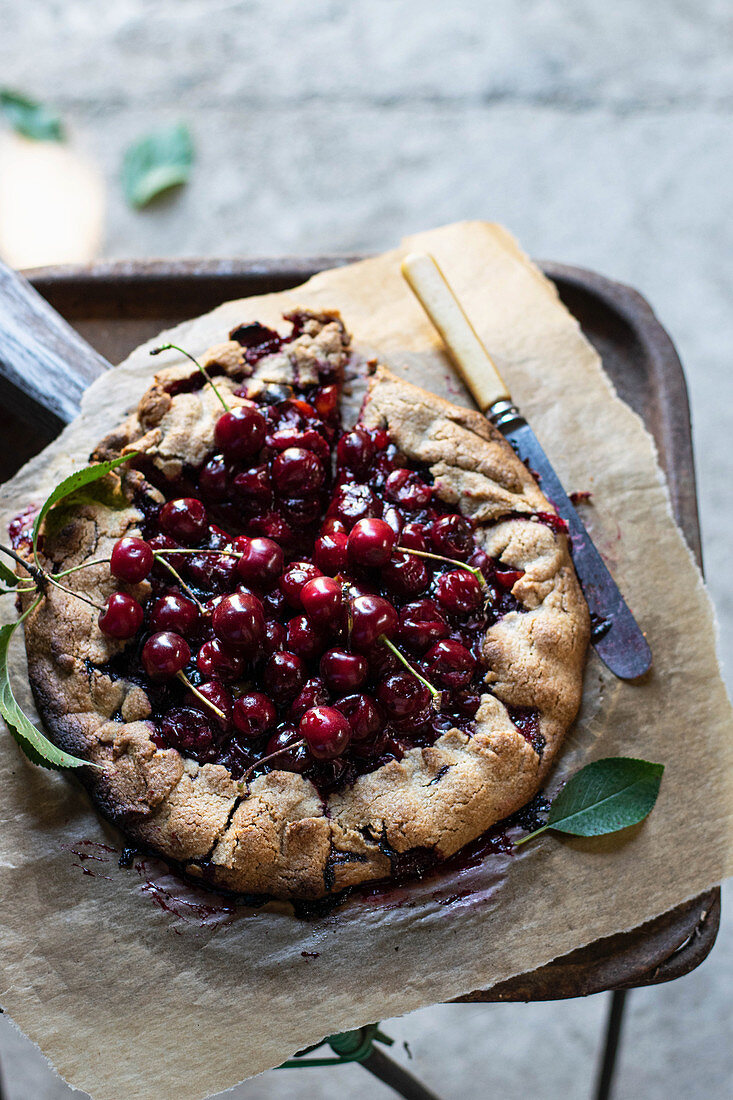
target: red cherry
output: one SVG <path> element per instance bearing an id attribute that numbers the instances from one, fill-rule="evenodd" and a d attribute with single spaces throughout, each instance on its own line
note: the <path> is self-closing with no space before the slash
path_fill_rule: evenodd
<path id="1" fill-rule="evenodd" d="M 205 507 L 200 500 L 192 497 L 186 497 L 167 502 L 161 510 L 159 517 L 159 524 L 164 533 L 182 543 L 191 544 L 200 542 L 207 530 L 207 515 Z"/>
<path id="2" fill-rule="evenodd" d="M 349 528 L 341 519 L 335 516 L 328 516 L 324 521 L 321 528 L 321 535 L 340 534 L 348 535 Z"/>
<path id="3" fill-rule="evenodd" d="M 430 694 L 426 686 L 408 671 L 393 674 L 380 684 L 377 695 L 380 703 L 390 718 L 395 719 L 403 719 L 419 713 L 429 707 L 430 701 Z"/>
<path id="4" fill-rule="evenodd" d="M 351 727 L 345 716 L 333 707 L 317 706 L 307 710 L 299 722 L 299 732 L 306 741 L 311 754 L 318 760 L 327 760 L 341 755 L 351 739 Z"/>
<path id="5" fill-rule="evenodd" d="M 320 672 L 329 687 L 335 692 L 340 694 L 354 691 L 363 685 L 368 675 L 368 664 L 365 658 L 359 655 L 350 653 L 343 649 L 333 648 L 324 653 L 320 662 Z"/>
<path id="6" fill-rule="evenodd" d="M 336 418 L 338 410 L 339 396 L 339 387 L 336 385 L 327 385 L 316 390 L 312 397 L 315 410 L 321 420 L 327 421 Z"/>
<path id="7" fill-rule="evenodd" d="M 309 678 L 291 706 L 289 716 L 293 720 L 298 720 L 308 710 L 315 706 L 328 704 L 330 700 L 329 692 L 323 680 L 317 677 Z"/>
<path id="8" fill-rule="evenodd" d="M 171 747 L 200 759 L 207 756 L 211 750 L 214 737 L 211 724 L 201 711 L 189 706 L 173 707 L 161 720 L 160 729 L 163 742 Z"/>
<path id="9" fill-rule="evenodd" d="M 308 618 L 315 626 L 323 629 L 337 627 L 341 624 L 344 601 L 342 586 L 335 580 L 328 577 L 317 577 L 305 583 L 300 592 L 300 597 L 303 608 Z"/>
<path id="10" fill-rule="evenodd" d="M 272 476 L 276 489 L 281 495 L 289 497 L 303 497 L 312 493 L 320 487 L 324 479 L 323 465 L 313 453 L 300 447 L 289 447 L 277 456 L 272 467 Z"/>
<path id="11" fill-rule="evenodd" d="M 304 660 L 309 661 L 317 657 L 322 653 L 326 643 L 323 636 L 311 622 L 304 615 L 293 617 L 288 623 L 287 628 L 286 646 L 288 650 L 296 654 Z"/>
<path id="12" fill-rule="evenodd" d="M 110 567 L 112 574 L 119 579 L 131 583 L 139 583 L 149 575 L 154 562 L 153 552 L 148 542 L 139 537 L 127 536 L 120 539 L 115 543 L 111 554 Z"/>
<path id="13" fill-rule="evenodd" d="M 198 625 L 199 611 L 195 603 L 186 597 L 175 593 L 171 593 L 156 599 L 151 608 L 149 623 L 152 631 L 171 631 L 187 637 Z"/>
<path id="14" fill-rule="evenodd" d="M 125 593 L 115 592 L 106 601 L 103 611 L 99 613 L 98 621 L 100 628 L 105 635 L 120 640 L 126 640 L 132 638 L 138 631 L 142 624 L 144 616 L 143 608 L 137 600 Z"/>
<path id="15" fill-rule="evenodd" d="M 365 595 L 357 597 L 351 601 L 351 615 L 352 619 L 351 642 L 354 648 L 363 652 L 368 651 L 378 640 L 383 635 L 390 637 L 397 628 L 398 614 L 394 607 L 386 600 L 378 596 Z"/>
<path id="16" fill-rule="evenodd" d="M 199 651 L 196 662 L 199 670 L 204 676 L 226 680 L 240 680 L 244 673 L 245 663 L 242 654 L 225 646 L 217 637 L 204 643 Z"/>
<path id="17" fill-rule="evenodd" d="M 359 519 L 377 517 L 380 513 L 380 506 L 375 495 L 369 487 L 351 482 L 346 482 L 338 488 L 329 507 L 329 517 L 340 519 L 349 530 Z"/>
<path id="18" fill-rule="evenodd" d="M 384 520 L 373 518 L 359 520 L 353 527 L 348 539 L 348 553 L 350 561 L 357 565 L 371 567 L 382 567 L 389 561 L 395 541 L 395 533 L 389 525 Z"/>
<path id="19" fill-rule="evenodd" d="M 262 646 L 263 654 L 268 657 L 278 650 L 284 648 L 286 641 L 286 627 L 282 623 L 272 620 L 267 620 L 265 626 L 265 637 Z"/>
<path id="20" fill-rule="evenodd" d="M 399 639 L 410 648 L 418 652 L 422 652 L 439 640 L 448 636 L 449 629 L 444 617 L 432 600 L 422 599 L 409 604 L 402 608 L 400 616 Z"/>
<path id="21" fill-rule="evenodd" d="M 455 559 L 465 560 L 474 549 L 473 530 L 473 525 L 470 520 L 463 516 L 456 514 L 449 514 L 435 520 L 430 526 L 429 533 L 433 548 L 438 554 Z"/>
<path id="22" fill-rule="evenodd" d="M 392 592 L 402 597 L 408 598 L 416 596 L 427 588 L 430 578 L 430 574 L 425 562 L 413 555 L 402 553 L 398 549 L 393 553 L 391 558 L 382 571 L 381 578 L 384 585 Z"/>
<path id="23" fill-rule="evenodd" d="M 210 459 L 202 468 L 199 474 L 198 484 L 202 494 L 211 500 L 218 501 L 226 498 L 228 485 L 228 470 L 223 456 L 217 455 Z"/>
<path id="24" fill-rule="evenodd" d="M 339 466 L 347 468 L 360 478 L 366 476 L 374 454 L 374 445 L 367 431 L 359 427 L 357 427 L 350 432 L 344 434 L 339 441 L 337 447 L 337 461 Z"/>
<path id="25" fill-rule="evenodd" d="M 287 652 L 276 652 L 270 658 L 265 667 L 263 675 L 263 684 L 268 694 L 279 701 L 289 702 L 298 694 L 306 680 L 306 672 L 304 663 L 297 655 Z"/>
<path id="26" fill-rule="evenodd" d="M 250 692 L 242 695 L 235 701 L 232 714 L 233 723 L 239 734 L 247 738 L 256 738 L 268 732 L 274 727 L 276 720 L 276 711 L 270 699 L 261 692 Z"/>
<path id="27" fill-rule="evenodd" d="M 454 689 L 467 687 L 472 679 L 476 664 L 476 660 L 467 648 L 455 640 L 446 639 L 437 642 L 428 652 L 425 659 L 427 674 L 430 679 L 443 687 Z"/>
<path id="28" fill-rule="evenodd" d="M 385 506 L 382 518 L 390 527 L 394 532 L 396 541 L 398 541 L 404 526 L 404 522 L 401 514 L 394 506 Z"/>
<path id="29" fill-rule="evenodd" d="M 324 572 L 332 575 L 345 569 L 347 564 L 347 549 L 348 537 L 345 533 L 335 532 L 322 534 L 315 542 L 313 555 L 315 564 Z"/>
<path id="30" fill-rule="evenodd" d="M 306 583 L 322 575 L 319 569 L 310 562 L 293 562 L 285 570 L 280 578 L 279 587 L 290 606 L 297 610 L 302 610 L 301 593 Z"/>
<path id="31" fill-rule="evenodd" d="M 415 472 L 405 469 L 398 469 L 390 473 L 385 483 L 384 493 L 386 498 L 393 503 L 409 510 L 415 510 L 424 508 L 429 504 L 432 497 L 432 489 Z"/>
<path id="32" fill-rule="evenodd" d="M 439 576 L 435 588 L 435 594 L 438 601 L 445 610 L 454 614 L 467 613 L 477 610 L 482 604 L 482 590 L 477 578 L 470 572 L 463 570 L 455 570 Z"/>
<path id="33" fill-rule="evenodd" d="M 234 478 L 232 483 L 235 493 L 251 506 L 269 504 L 273 496 L 268 466 L 263 464 L 248 470 L 237 473 Z"/>
<path id="34" fill-rule="evenodd" d="M 427 551 L 427 545 L 426 530 L 424 525 L 416 522 L 410 522 L 405 524 L 401 532 L 399 540 L 400 547 L 423 551 Z"/>
<path id="35" fill-rule="evenodd" d="M 240 536 L 234 541 L 234 548 L 242 554 L 237 563 L 237 571 L 245 582 L 264 589 L 270 588 L 281 575 L 284 563 L 283 551 L 277 543 L 270 539 L 261 537 L 251 538 Z"/>
<path id="36" fill-rule="evenodd" d="M 151 678 L 158 679 L 172 678 L 187 665 L 190 658 L 190 650 L 188 644 L 180 635 L 167 631 L 163 631 L 150 636 L 143 647 L 141 657 L 146 671 Z"/>
<path id="37" fill-rule="evenodd" d="M 301 744 L 293 745 L 302 740 L 300 733 L 290 725 L 286 725 L 273 735 L 267 743 L 266 755 L 278 753 L 276 759 L 272 760 L 269 766 L 274 770 L 290 771 L 296 773 L 301 773 L 313 762 L 306 747 Z"/>
<path id="38" fill-rule="evenodd" d="M 228 645 L 240 648 L 249 655 L 254 655 L 264 639 L 265 633 L 265 625 L 263 609 L 260 600 L 249 592 L 236 592 L 223 598 L 214 609 L 212 616 L 212 625 L 214 632 L 221 641 Z"/>
<path id="39" fill-rule="evenodd" d="M 342 697 L 334 705 L 342 712 L 349 722 L 352 732 L 352 740 L 356 743 L 361 743 L 376 736 L 384 728 L 384 717 L 377 703 L 370 695 L 360 693 Z"/>
<path id="40" fill-rule="evenodd" d="M 199 710 L 206 715 L 210 722 L 215 722 L 223 728 L 227 727 L 231 720 L 233 702 L 231 694 L 220 682 L 212 681 L 197 686 L 197 691 L 225 715 L 224 719 L 219 718 L 212 709 L 192 692 L 187 692 L 184 698 L 185 704 Z"/>
<path id="41" fill-rule="evenodd" d="M 264 444 L 267 427 L 265 419 L 255 406 L 249 403 L 234 408 L 221 416 L 217 421 L 214 434 L 217 446 L 224 454 L 229 461 L 237 462 L 248 458 L 257 453 Z"/>

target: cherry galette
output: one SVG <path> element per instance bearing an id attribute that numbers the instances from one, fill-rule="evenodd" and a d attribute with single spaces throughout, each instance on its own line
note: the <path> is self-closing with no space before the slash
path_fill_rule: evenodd
<path id="1" fill-rule="evenodd" d="M 419 852 L 424 862 L 446 857 L 525 803 L 539 789 L 579 704 L 589 621 L 560 522 L 531 475 L 487 420 L 374 368 L 358 424 L 342 425 L 339 399 L 350 347 L 338 314 L 290 313 L 286 336 L 256 323 L 242 325 L 201 360 L 161 371 L 134 415 L 99 445 L 95 460 L 135 452 L 96 500 L 79 501 L 64 526 L 42 531 L 41 551 L 75 587 L 102 608 L 98 614 L 66 591 L 52 589 L 25 624 L 30 678 L 42 716 L 55 742 L 99 766 L 84 777 L 102 812 L 138 842 L 184 864 L 187 873 L 234 891 L 284 897 L 316 897 L 389 874 L 406 853 Z"/>

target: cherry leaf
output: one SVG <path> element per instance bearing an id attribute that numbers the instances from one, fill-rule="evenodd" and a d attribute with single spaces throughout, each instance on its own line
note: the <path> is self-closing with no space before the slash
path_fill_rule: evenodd
<path id="1" fill-rule="evenodd" d="M 103 478 L 111 471 L 135 457 L 138 452 L 134 452 L 109 461 L 91 465 L 73 473 L 57 485 L 41 507 L 34 524 L 32 535 L 33 555 L 37 558 L 37 545 L 41 523 L 54 506 L 79 489 Z"/>
<path id="2" fill-rule="evenodd" d="M 9 676 L 8 657 L 10 643 L 15 631 L 25 616 L 17 621 L 0 627 L 0 712 L 11 734 L 29 760 L 33 763 L 49 769 L 77 768 L 83 766 L 97 766 L 67 753 L 52 743 L 31 721 L 21 708 L 14 696 Z"/>
<path id="3" fill-rule="evenodd" d="M 20 579 L 13 570 L 8 567 L 1 559 L 0 562 L 0 580 L 9 587 L 14 587 L 18 584 Z"/>
<path id="4" fill-rule="evenodd" d="M 162 193 L 187 182 L 193 160 L 193 146 L 189 130 L 182 122 L 150 133 L 128 147 L 124 156 L 122 168 L 122 184 L 126 199 L 130 205 L 139 209 L 145 206 Z"/>
<path id="5" fill-rule="evenodd" d="M 64 133 L 61 120 L 58 114 L 42 104 L 8 88 L 0 88 L 0 111 L 5 117 L 16 132 L 26 137 L 41 141 L 54 141 L 59 142 L 64 140 Z"/>
<path id="6" fill-rule="evenodd" d="M 611 757 L 592 762 L 571 778 L 553 801 L 546 824 L 515 843 L 521 844 L 549 829 L 573 835 L 589 837 L 612 833 L 638 823 L 646 817 L 655 805 L 660 787 L 664 765 L 633 758 Z"/>

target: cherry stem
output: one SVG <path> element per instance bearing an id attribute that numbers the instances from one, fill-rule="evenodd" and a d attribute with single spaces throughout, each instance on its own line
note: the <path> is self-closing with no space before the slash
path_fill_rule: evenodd
<path id="1" fill-rule="evenodd" d="M 478 567 L 473 567 L 459 560 L 429 552 L 405 547 L 398 545 L 395 549 L 414 556 L 444 562 L 473 573 L 483 590 L 487 589 L 488 585 L 481 571 Z"/>
<path id="2" fill-rule="evenodd" d="M 442 693 L 437 689 L 415 669 L 395 645 L 382 633 L 379 639 L 399 660 L 429 691 L 432 697 L 431 704 L 434 710 L 440 711 L 442 702 Z"/>
<path id="3" fill-rule="evenodd" d="M 0 543 L 0 550 L 24 568 L 30 575 L 39 589 L 43 590 L 48 576 L 42 569 L 35 565 L 28 562 L 13 550 Z"/>
<path id="4" fill-rule="evenodd" d="M 85 562 L 57 573 L 52 574 L 53 579 L 57 579 L 61 578 L 85 568 L 103 564 L 108 564 L 111 560 L 109 557 L 104 559 L 97 559 Z"/>
<path id="5" fill-rule="evenodd" d="M 47 580 L 54 586 L 72 596 L 86 603 L 101 614 L 104 613 L 105 608 L 97 604 L 87 597 L 59 583 L 53 576 L 46 574 Z"/>
<path id="6" fill-rule="evenodd" d="M 157 355 L 167 350 L 175 350 L 193 362 L 203 376 L 206 381 L 211 387 L 226 412 L 231 411 L 229 406 L 224 399 L 216 385 L 215 385 L 205 369 L 194 356 L 182 348 L 174 344 L 168 343 L 152 349 L 151 348 L 150 355 Z"/>
<path id="7" fill-rule="evenodd" d="M 182 670 L 176 674 L 176 677 L 203 703 L 214 712 L 222 721 L 227 722 L 226 714 L 197 689 L 190 681 Z"/>
<path id="8" fill-rule="evenodd" d="M 209 614 L 208 609 L 201 603 L 192 590 L 181 577 L 175 568 L 162 556 L 162 552 L 158 551 L 154 551 L 154 559 L 162 564 L 175 578 L 183 589 L 195 603 L 202 615 Z"/>
<path id="9" fill-rule="evenodd" d="M 251 774 L 262 765 L 290 750 L 297 748 L 306 746 L 305 739 L 301 739 L 281 748 L 257 761 L 253 764 L 245 771 L 238 784 L 239 789 L 243 791 L 244 787 L 248 785 L 248 781 Z"/>

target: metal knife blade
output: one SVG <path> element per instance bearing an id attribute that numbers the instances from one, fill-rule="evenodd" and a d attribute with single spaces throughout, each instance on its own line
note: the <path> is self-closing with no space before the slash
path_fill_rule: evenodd
<path id="1" fill-rule="evenodd" d="M 573 505 L 532 429 L 519 415 L 503 426 L 496 424 L 525 463 L 538 477 L 541 489 L 567 524 L 573 560 L 591 615 L 591 641 L 601 659 L 616 676 L 623 679 L 636 679 L 648 671 L 652 662 L 651 649 Z"/>

